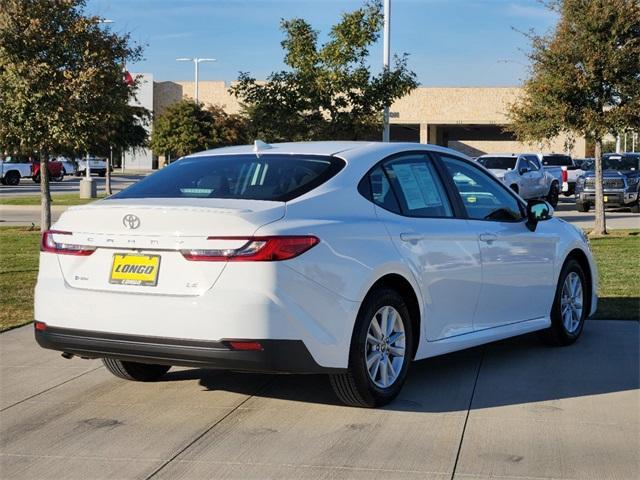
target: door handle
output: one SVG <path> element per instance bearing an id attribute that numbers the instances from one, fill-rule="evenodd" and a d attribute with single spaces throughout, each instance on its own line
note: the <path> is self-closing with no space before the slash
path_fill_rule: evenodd
<path id="1" fill-rule="evenodd" d="M 479 235 L 479 240 L 483 242 L 490 243 L 496 240 L 497 240 L 498 236 L 496 234 L 490 233 L 484 233 Z"/>
<path id="2" fill-rule="evenodd" d="M 425 237 L 423 235 L 416 233 L 407 232 L 403 233 L 400 233 L 400 238 L 402 241 L 409 242 L 416 242 L 421 240 Z"/>

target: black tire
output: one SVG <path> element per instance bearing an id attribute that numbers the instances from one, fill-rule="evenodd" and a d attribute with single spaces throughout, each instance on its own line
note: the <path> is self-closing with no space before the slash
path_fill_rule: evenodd
<path id="1" fill-rule="evenodd" d="M 554 208 L 556 208 L 559 200 L 559 187 L 557 183 L 553 182 L 551 186 L 548 194 L 546 198 L 547 202 Z"/>
<path id="2" fill-rule="evenodd" d="M 19 185 L 20 181 L 20 174 L 16 171 L 10 171 L 6 173 L 4 180 L 5 184 L 11 186 L 15 186 Z"/>
<path id="3" fill-rule="evenodd" d="M 6 185 L 6 181 L 5 178 L 0 178 L 0 184 L 2 185 Z"/>
<path id="4" fill-rule="evenodd" d="M 117 377 L 128 380 L 146 382 L 156 381 L 166 374 L 171 367 L 166 365 L 147 364 L 132 362 L 109 358 L 102 358 L 103 363 L 110 372 Z"/>
<path id="5" fill-rule="evenodd" d="M 590 204 L 587 202 L 583 202 L 585 203 L 576 203 L 576 205 L 577 211 L 585 213 L 590 211 Z"/>
<path id="6" fill-rule="evenodd" d="M 40 173 L 39 173 L 32 177 L 32 178 L 35 183 L 38 184 L 40 183 L 41 179 Z"/>
<path id="7" fill-rule="evenodd" d="M 542 339 L 547 343 L 554 346 L 565 346 L 573 344 L 579 337 L 583 330 L 585 321 L 588 315 L 590 308 L 590 288 L 587 287 L 586 277 L 582 267 L 577 260 L 570 258 L 565 263 L 560 274 L 551 312 L 551 326 L 541 332 Z M 573 331 L 569 331 L 565 326 L 562 315 L 561 304 L 562 291 L 565 280 L 572 273 L 576 273 L 581 282 L 582 292 L 582 310 L 578 326 Z"/>
<path id="8" fill-rule="evenodd" d="M 640 200 L 633 205 L 632 205 L 630 209 L 632 213 L 640 213 Z"/>
<path id="9" fill-rule="evenodd" d="M 364 300 L 357 317 L 351 342 L 349 357 L 348 372 L 330 375 L 330 382 L 338 398 L 346 405 L 371 408 L 385 405 L 392 401 L 399 393 L 405 381 L 409 365 L 413 358 L 413 338 L 412 325 L 408 308 L 403 299 L 396 291 L 388 288 L 380 288 L 370 292 Z M 371 380 L 366 366 L 367 344 L 367 335 L 371 320 L 378 311 L 385 306 L 391 306 L 398 312 L 405 332 L 404 362 L 397 377 L 393 383 L 385 388 L 379 387 Z"/>

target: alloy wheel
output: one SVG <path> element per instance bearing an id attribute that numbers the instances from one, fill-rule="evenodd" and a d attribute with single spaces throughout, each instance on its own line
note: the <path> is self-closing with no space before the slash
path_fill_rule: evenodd
<path id="1" fill-rule="evenodd" d="M 381 388 L 387 388 L 393 384 L 400 374 L 404 364 L 406 351 L 404 322 L 398 311 L 393 306 L 384 306 L 378 310 L 371 320 L 368 329 L 365 348 L 366 356 L 366 366 L 369 377 L 374 384 Z"/>
<path id="2" fill-rule="evenodd" d="M 583 307 L 583 290 L 581 278 L 576 272 L 572 271 L 567 276 L 563 284 L 561 298 L 561 314 L 564 327 L 568 333 L 575 333 L 579 327 L 582 319 Z"/>

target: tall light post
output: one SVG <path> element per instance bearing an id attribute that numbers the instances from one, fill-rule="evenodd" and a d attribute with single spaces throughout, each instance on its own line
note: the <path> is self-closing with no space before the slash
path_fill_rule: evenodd
<path id="1" fill-rule="evenodd" d="M 214 62 L 217 60 L 213 58 L 206 58 L 192 57 L 194 58 L 186 57 L 176 58 L 176 61 L 190 61 L 194 62 L 195 68 L 195 101 L 197 104 L 199 99 L 198 92 L 199 64 L 203 62 Z"/>
<path id="2" fill-rule="evenodd" d="M 390 6 L 391 0 L 384 0 L 384 19 L 383 42 L 383 65 L 385 70 L 389 69 L 390 59 Z M 383 142 L 390 142 L 390 129 L 389 120 L 390 114 L 389 109 L 389 105 L 385 105 L 383 113 Z"/>
<path id="3" fill-rule="evenodd" d="M 80 181 L 80 198 L 96 198 L 97 194 L 97 190 L 96 186 L 93 182 L 91 176 L 90 161 L 90 157 L 89 152 L 86 153 L 85 178 Z M 115 22 L 110 19 L 106 19 L 97 18 L 95 21 L 96 24 L 111 24 Z"/>

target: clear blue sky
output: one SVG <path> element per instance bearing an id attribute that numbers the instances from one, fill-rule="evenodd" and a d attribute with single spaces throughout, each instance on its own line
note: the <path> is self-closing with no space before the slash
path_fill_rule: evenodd
<path id="1" fill-rule="evenodd" d="M 156 80 L 193 80 L 193 64 L 176 62 L 174 58 L 186 56 L 215 57 L 217 63 L 200 65 L 201 80 L 235 80 L 239 71 L 249 71 L 255 78 L 264 79 L 271 71 L 283 69 L 282 59 L 280 18 L 303 17 L 319 31 L 323 41 L 332 24 L 339 20 L 341 13 L 357 8 L 362 2 L 355 0 L 88 0 L 87 12 L 114 20 L 113 29 L 121 32 L 129 31 L 136 42 L 145 44 L 145 60 L 130 67 L 131 71 L 153 73 Z M 526 38 L 516 30 L 544 33 L 553 27 L 557 19 L 536 0 L 392 0 L 392 20 L 391 41 L 392 53 L 409 52 L 411 69 L 417 73 L 418 81 L 424 86 L 508 86 L 520 84 L 527 74 L 525 50 L 529 47 Z M 382 62 L 381 40 L 371 51 L 373 66 Z"/>

